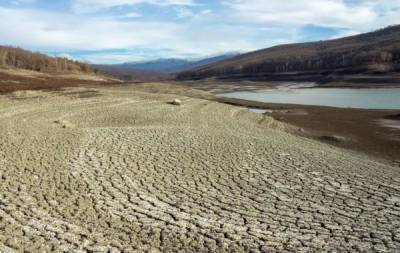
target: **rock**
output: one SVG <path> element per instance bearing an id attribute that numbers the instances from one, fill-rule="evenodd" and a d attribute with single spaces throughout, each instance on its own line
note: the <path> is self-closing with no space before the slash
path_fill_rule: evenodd
<path id="1" fill-rule="evenodd" d="M 65 129 L 68 128 L 73 128 L 74 126 L 74 125 L 67 121 L 61 120 L 57 120 L 53 121 L 53 123 L 59 125 L 63 128 Z"/>
<path id="2" fill-rule="evenodd" d="M 182 101 L 178 99 L 176 99 L 170 103 L 173 105 L 179 106 L 182 105 Z"/>

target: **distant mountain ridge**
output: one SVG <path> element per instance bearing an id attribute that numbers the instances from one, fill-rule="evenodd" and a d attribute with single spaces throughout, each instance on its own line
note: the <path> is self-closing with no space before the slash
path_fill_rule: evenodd
<path id="1" fill-rule="evenodd" d="M 228 53 L 216 56 L 202 59 L 198 60 L 191 60 L 174 58 L 158 59 L 153 61 L 137 62 L 130 62 L 121 64 L 117 64 L 113 66 L 127 68 L 138 70 L 152 71 L 155 72 L 171 73 L 175 73 L 210 64 L 229 59 L 238 55 L 238 53 Z"/>
<path id="2" fill-rule="evenodd" d="M 123 80 L 128 81 L 156 81 L 169 80 L 174 79 L 175 76 L 168 73 L 157 72 L 142 70 L 140 70 L 129 68 L 120 67 L 115 65 L 93 65 L 91 66 L 101 73 L 110 76 Z"/>
<path id="3" fill-rule="evenodd" d="M 189 60 L 169 58 L 171 59 L 158 59 L 153 61 L 141 62 L 133 62 L 125 63 L 117 65 L 113 65 L 119 67 L 133 69 L 138 70 L 151 71 L 167 73 L 173 72 L 176 70 L 189 63 Z"/>
<path id="4" fill-rule="evenodd" d="M 269 80 L 320 80 L 332 78 L 335 76 L 354 75 L 375 75 L 400 72 L 400 25 L 396 25 L 372 32 L 339 39 L 324 41 L 283 45 L 273 47 L 244 54 L 216 63 L 186 71 L 184 71 L 177 75 L 177 78 L 182 80 L 189 79 L 217 78 L 224 79 Z"/>
<path id="5" fill-rule="evenodd" d="M 153 81 L 158 80 L 173 79 L 175 74 L 184 71 L 195 68 L 204 66 L 235 57 L 239 53 L 227 53 L 225 54 L 216 56 L 198 60 L 176 59 L 177 58 L 161 59 L 144 62 L 132 62 L 110 65 L 91 65 L 96 69 L 105 74 L 127 80 Z"/>

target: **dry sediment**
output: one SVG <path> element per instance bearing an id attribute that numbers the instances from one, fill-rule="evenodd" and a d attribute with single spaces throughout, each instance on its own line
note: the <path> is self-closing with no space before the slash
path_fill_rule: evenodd
<path id="1" fill-rule="evenodd" d="M 79 96 L 80 92 L 89 93 L 86 89 L 70 89 L 53 93 L 36 91 L 18 95 L 20 99 L 10 96 L 0 96 L 0 252 L 87 252 L 315 252 L 328 251 L 351 252 L 394 252 L 400 248 L 400 169 L 371 159 L 366 156 L 294 136 L 284 131 L 284 126 L 270 118 L 241 108 L 209 101 L 181 96 L 182 106 L 174 106 L 169 103 L 178 96 L 152 94 L 130 88 L 97 88 L 93 96 Z"/>

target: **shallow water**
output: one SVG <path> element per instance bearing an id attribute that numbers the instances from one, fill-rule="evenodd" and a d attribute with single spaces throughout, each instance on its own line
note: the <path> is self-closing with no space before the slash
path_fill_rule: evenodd
<path id="1" fill-rule="evenodd" d="M 252 108 L 248 108 L 249 111 L 250 109 L 250 111 L 262 114 L 267 113 L 265 112 L 272 113 L 272 110 L 262 109 Z"/>
<path id="2" fill-rule="evenodd" d="M 398 120 L 391 120 L 387 119 L 384 119 L 380 120 L 381 125 L 386 126 L 384 127 L 388 127 L 398 129 L 400 130 L 400 121 Z"/>
<path id="3" fill-rule="evenodd" d="M 400 88 L 361 89 L 343 88 L 306 88 L 302 89 L 286 89 L 266 90 L 254 92 L 237 92 L 221 94 L 221 96 L 225 97 L 243 99 L 271 103 L 299 104 L 306 105 L 311 105 L 326 106 L 346 108 L 379 109 L 400 109 Z"/>

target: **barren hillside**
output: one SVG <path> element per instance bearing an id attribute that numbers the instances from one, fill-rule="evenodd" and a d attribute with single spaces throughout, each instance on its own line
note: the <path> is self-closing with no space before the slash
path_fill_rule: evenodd
<path id="1" fill-rule="evenodd" d="M 334 40 L 307 43 L 293 44 L 277 46 L 241 55 L 237 57 L 221 62 L 181 73 L 177 79 L 200 79 L 214 77 L 220 78 L 245 79 L 261 79 L 266 80 L 287 79 L 302 79 L 319 80 L 327 79 L 336 75 L 351 75 L 360 74 L 373 76 L 376 75 L 391 74 L 392 78 L 396 78 L 400 69 L 400 26 L 393 26 L 373 32 Z"/>

